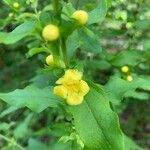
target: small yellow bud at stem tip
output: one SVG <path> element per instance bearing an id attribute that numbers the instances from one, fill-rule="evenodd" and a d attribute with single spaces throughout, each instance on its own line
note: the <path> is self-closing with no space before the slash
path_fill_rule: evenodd
<path id="1" fill-rule="evenodd" d="M 43 28 L 42 34 L 43 38 L 47 41 L 54 41 L 58 39 L 60 35 L 59 28 L 55 25 L 50 24 L 46 26 Z"/>
<path id="2" fill-rule="evenodd" d="M 46 57 L 46 64 L 49 65 L 53 65 L 54 63 L 53 57 L 54 56 L 50 55 Z"/>
<path id="3" fill-rule="evenodd" d="M 13 5 L 14 8 L 19 8 L 19 3 L 18 2 L 14 2 Z"/>
<path id="4" fill-rule="evenodd" d="M 74 12 L 71 17 L 78 21 L 79 24 L 81 25 L 85 25 L 87 23 L 88 19 L 88 13 L 86 11 L 82 10 L 78 10 Z"/>
<path id="5" fill-rule="evenodd" d="M 126 80 L 131 82 L 133 79 L 134 78 L 130 75 L 128 75 L 126 79 Z"/>
<path id="6" fill-rule="evenodd" d="M 129 67 L 127 66 L 123 66 L 121 69 L 121 71 L 125 73 L 129 72 Z"/>

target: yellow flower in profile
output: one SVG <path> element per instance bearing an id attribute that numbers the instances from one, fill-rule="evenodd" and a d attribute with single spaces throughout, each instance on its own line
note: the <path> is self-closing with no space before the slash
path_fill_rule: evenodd
<path id="1" fill-rule="evenodd" d="M 121 69 L 121 71 L 125 73 L 129 72 L 129 67 L 127 66 L 123 66 Z"/>
<path id="2" fill-rule="evenodd" d="M 65 101 L 70 105 L 77 105 L 81 104 L 84 99 L 84 97 L 89 91 L 89 87 L 87 83 L 83 80 L 82 81 L 82 76 L 83 74 L 77 70 L 71 69 L 70 69 L 66 71 L 63 77 L 62 77 L 56 81 L 57 86 L 54 87 L 54 94 L 63 98 L 67 100 Z"/>

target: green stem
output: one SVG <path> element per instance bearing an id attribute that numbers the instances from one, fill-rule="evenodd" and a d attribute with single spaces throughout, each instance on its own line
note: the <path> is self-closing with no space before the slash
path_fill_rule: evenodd
<path id="1" fill-rule="evenodd" d="M 80 0 L 77 0 L 76 5 L 76 9 L 78 9 L 79 1 Z"/>
<path id="2" fill-rule="evenodd" d="M 61 15 L 61 7 L 59 1 L 60 0 L 52 0 L 53 7 L 55 14 L 58 19 L 60 19 Z"/>
<path id="3" fill-rule="evenodd" d="M 0 138 L 5 140 L 15 146 L 22 150 L 24 150 L 26 149 L 22 147 L 22 146 L 11 140 L 5 136 L 1 134 L 0 133 Z"/>
<path id="4" fill-rule="evenodd" d="M 66 66 L 67 67 L 68 67 L 68 63 L 67 54 L 67 50 L 65 40 L 66 39 L 62 38 L 62 47 L 63 59 Z"/>

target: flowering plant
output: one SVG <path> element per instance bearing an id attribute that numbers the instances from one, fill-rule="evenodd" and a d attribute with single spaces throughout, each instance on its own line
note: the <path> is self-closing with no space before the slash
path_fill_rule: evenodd
<path id="1" fill-rule="evenodd" d="M 137 89 L 141 89 L 146 92 L 150 90 L 150 78 L 146 73 L 142 76 L 134 73 L 137 67 L 140 63 L 146 65 L 150 55 L 147 51 L 142 59 L 140 50 L 136 52 L 132 50 L 122 51 L 115 55 L 103 49 L 99 41 L 98 28 L 101 27 L 110 6 L 108 0 L 96 0 L 93 2 L 88 2 L 80 3 L 80 1 L 54 0 L 43 2 L 39 5 L 38 0 L 15 1 L 13 0 L 3 0 L 5 4 L 10 7 L 8 17 L 1 28 L 0 37 L 0 43 L 6 45 L 14 45 L 18 43 L 25 46 L 28 51 L 25 57 L 31 60 L 31 57 L 35 57 L 38 61 L 42 62 L 42 67 L 37 71 L 37 75 L 29 81 L 27 86 L 21 89 L 17 89 L 11 92 L 5 93 L 0 93 L 0 99 L 8 104 L 11 107 L 3 114 L 26 109 L 25 120 L 16 127 L 13 133 L 14 139 L 9 139 L 10 135 L 0 134 L 0 138 L 9 142 L 5 150 L 27 149 L 32 150 L 36 149 L 69 150 L 131 150 L 133 149 L 138 150 L 142 149 L 132 141 L 121 129 L 118 115 L 122 106 L 122 99 L 138 95 Z M 47 121 L 36 128 L 30 127 L 31 134 L 28 132 L 31 121 L 36 126 L 39 122 L 38 117 L 47 115 Z M 15 27 L 12 31 L 5 31 L 5 27 L 13 22 Z M 17 141 L 21 141 L 22 145 L 18 145 Z M 39 142 L 43 137 L 45 142 Z M 103 77 L 99 76 L 104 71 Z M 43 124 L 47 127 L 42 128 Z M 131 143 L 130 147 L 127 143 Z M 106 74 L 109 70 L 109 75 Z"/>

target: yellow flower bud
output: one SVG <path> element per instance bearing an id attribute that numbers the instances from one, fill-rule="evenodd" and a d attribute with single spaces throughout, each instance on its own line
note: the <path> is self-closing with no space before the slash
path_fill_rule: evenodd
<path id="1" fill-rule="evenodd" d="M 50 55 L 46 57 L 46 64 L 49 65 L 53 65 L 54 63 L 53 57 L 54 56 Z"/>
<path id="2" fill-rule="evenodd" d="M 55 25 L 50 24 L 46 26 L 45 26 L 42 32 L 42 35 L 45 40 L 49 41 L 53 41 L 58 39 L 60 35 L 59 28 Z"/>
<path id="3" fill-rule="evenodd" d="M 127 30 L 128 29 L 132 27 L 133 25 L 133 23 L 131 22 L 127 22 L 126 25 Z"/>
<path id="4" fill-rule="evenodd" d="M 18 7 L 19 9 L 19 5 L 20 6 L 18 2 L 14 2 L 13 5 L 13 7 L 17 9 Z"/>
<path id="5" fill-rule="evenodd" d="M 133 79 L 134 78 L 130 75 L 128 75 L 126 79 L 128 81 L 132 81 Z"/>
<path id="6" fill-rule="evenodd" d="M 127 66 L 123 66 L 121 69 L 121 71 L 125 73 L 129 72 L 129 67 Z"/>
<path id="7" fill-rule="evenodd" d="M 14 15 L 14 13 L 9 13 L 8 15 L 9 17 L 13 17 Z"/>
<path id="8" fill-rule="evenodd" d="M 80 10 L 75 11 L 72 15 L 72 19 L 73 18 L 79 22 L 79 24 L 84 25 L 87 23 L 88 19 L 88 13 L 86 11 Z"/>

